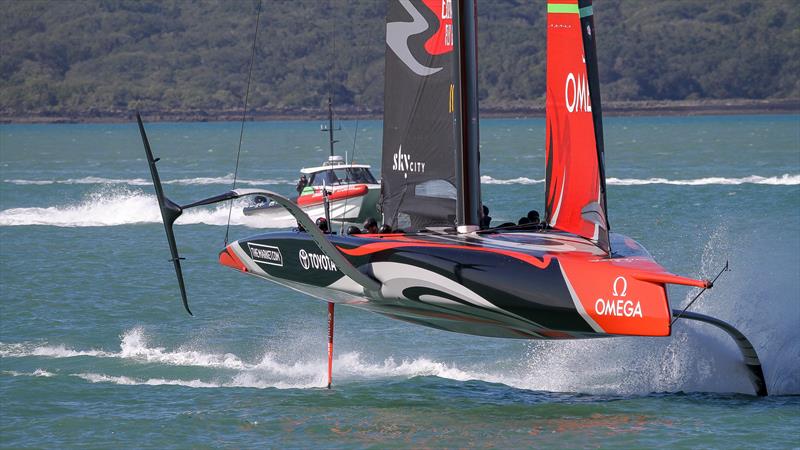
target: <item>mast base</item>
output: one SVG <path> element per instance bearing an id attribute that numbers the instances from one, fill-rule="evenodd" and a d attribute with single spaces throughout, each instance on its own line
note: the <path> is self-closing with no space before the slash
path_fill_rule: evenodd
<path id="1" fill-rule="evenodd" d="M 459 225 L 457 228 L 457 232 L 460 234 L 465 234 L 472 233 L 476 232 L 480 230 L 480 227 L 476 225 Z"/>

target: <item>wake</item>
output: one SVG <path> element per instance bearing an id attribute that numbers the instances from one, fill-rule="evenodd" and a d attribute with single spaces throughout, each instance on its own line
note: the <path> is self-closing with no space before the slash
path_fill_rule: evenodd
<path id="1" fill-rule="evenodd" d="M 800 174 L 793 175 L 787 174 L 778 176 L 766 177 L 755 175 L 737 178 L 721 177 L 707 177 L 695 179 L 678 179 L 674 180 L 663 178 L 650 178 L 646 179 L 624 178 L 619 178 L 611 177 L 606 179 L 607 185 L 628 186 L 635 186 L 656 184 L 665 185 L 692 186 L 715 185 L 737 185 L 748 184 L 782 186 L 791 186 L 800 185 Z M 545 179 L 537 179 L 524 177 L 520 177 L 507 179 L 498 179 L 485 175 L 481 177 L 481 184 L 508 185 L 519 185 L 540 184 L 545 182 Z"/>
<path id="2" fill-rule="evenodd" d="M 76 350 L 63 345 L 19 344 L 0 343 L 0 358 L 25 358 L 36 357 L 50 359 L 85 357 L 122 360 L 135 363 L 218 369 L 212 378 L 207 380 L 192 379 L 139 378 L 130 376 L 88 372 L 71 373 L 66 375 L 80 378 L 93 383 L 110 383 L 124 385 L 174 385 L 198 388 L 248 387 L 253 388 L 302 389 L 326 387 L 326 360 L 286 360 L 271 352 L 267 352 L 255 361 L 246 361 L 232 353 L 213 353 L 187 347 L 180 347 L 173 350 L 149 345 L 149 339 L 142 328 L 135 328 L 124 333 L 121 337 L 120 352 L 112 352 L 94 349 L 86 350 Z M 461 370 L 454 366 L 426 358 L 397 361 L 390 357 L 380 362 L 367 362 L 359 352 L 345 352 L 335 358 L 334 364 L 336 380 L 343 381 L 434 376 L 461 381 L 482 379 L 482 374 Z M 30 373 L 8 371 L 0 372 L 12 376 L 51 377 L 59 374 L 43 369 Z"/>
<path id="3" fill-rule="evenodd" d="M 17 185 L 90 185 L 97 184 L 105 185 L 153 186 L 152 181 L 142 178 L 121 179 L 90 176 L 85 177 L 54 180 L 6 179 L 2 182 Z M 232 173 L 222 177 L 202 177 L 186 178 L 167 180 L 162 180 L 162 185 L 182 185 L 186 186 L 201 185 L 232 185 L 234 178 Z M 261 186 L 270 185 L 285 185 L 294 184 L 294 182 L 284 179 L 263 179 L 259 180 L 237 179 L 237 185 Z"/>
<path id="4" fill-rule="evenodd" d="M 0 211 L 0 226 L 17 226 L 40 225 L 63 227 L 100 227 L 152 223 L 162 223 L 156 196 L 137 190 L 131 190 L 124 188 L 119 188 L 111 192 L 102 191 L 88 194 L 79 203 L 63 206 L 16 208 Z M 177 225 L 200 224 L 226 226 L 228 219 L 229 207 L 226 202 L 215 207 L 187 210 L 177 221 Z M 242 209 L 247 203 L 246 199 L 235 200 L 231 214 L 231 224 L 264 229 L 262 221 L 255 217 L 248 217 L 243 214 Z"/>
<path id="5" fill-rule="evenodd" d="M 117 186 L 86 194 L 83 199 L 74 204 L 45 207 L 32 207 L 12 208 L 0 211 L 0 226 L 18 226 L 41 225 L 63 227 L 99 227 L 162 222 L 155 196 L 138 189 L 133 189 L 123 186 Z M 672 180 L 661 178 L 639 179 L 607 178 L 608 185 L 631 186 L 658 184 L 688 186 L 753 184 L 757 185 L 788 186 L 800 185 L 800 175 L 784 174 L 780 176 L 764 177 L 755 175 L 739 178 L 712 177 L 682 180 Z M 224 226 L 228 224 L 228 203 L 217 206 L 186 211 L 177 221 L 177 225 L 200 224 Z M 8 183 L 21 184 L 95 184 L 144 186 L 153 184 L 143 179 L 114 179 L 87 177 L 78 179 L 60 180 L 3 180 Z M 230 224 L 255 228 L 268 228 L 268 224 L 256 217 L 245 216 L 241 210 L 249 200 L 241 199 L 234 202 Z M 164 184 L 198 185 L 217 184 L 230 185 L 234 177 L 230 176 L 215 178 L 192 178 L 168 180 Z M 497 179 L 485 175 L 481 177 L 482 184 L 497 185 L 517 185 L 540 184 L 545 180 L 522 177 L 507 179 Z M 239 185 L 262 186 L 272 184 L 287 184 L 287 180 L 238 180 Z"/>
<path id="6" fill-rule="evenodd" d="M 334 378 L 339 385 L 360 381 L 436 377 L 456 382 L 477 381 L 505 385 L 515 389 L 600 395 L 644 395 L 656 392 L 736 392 L 752 394 L 752 389 L 739 354 L 725 336 L 711 334 L 712 329 L 677 324 L 672 338 L 616 338 L 582 341 L 531 341 L 518 361 L 486 362 L 479 365 L 462 365 L 440 361 L 429 357 L 419 357 L 396 360 L 392 357 L 376 358 L 353 351 L 342 352 L 334 359 Z M 200 388 L 314 389 L 325 387 L 327 364 L 323 357 L 302 359 L 292 352 L 283 356 L 269 350 L 251 361 L 232 353 L 208 352 L 196 343 L 171 349 L 152 345 L 149 337 L 142 328 L 134 328 L 121 335 L 120 350 L 115 352 L 95 349 L 74 349 L 61 345 L 0 343 L 0 358 L 40 358 L 43 366 L 49 359 L 80 358 L 120 360 L 122 370 L 130 370 L 131 363 L 155 365 L 154 370 L 166 366 L 205 368 L 211 372 L 204 377 L 172 378 L 141 376 L 142 369 L 134 369 L 138 376 L 78 369 L 72 373 L 62 373 L 58 370 L 41 368 L 31 373 L 5 371 L 0 373 L 12 376 L 45 377 L 65 376 L 76 377 L 91 383 L 107 383 L 121 385 L 167 385 Z M 767 375 L 771 395 L 798 393 L 797 380 L 771 379 Z M 771 359 L 766 366 L 774 374 L 775 360 Z M 283 341 L 277 348 L 292 348 Z M 96 366 L 89 361 L 87 367 Z"/>
<path id="7" fill-rule="evenodd" d="M 800 174 L 782 174 L 784 175 L 767 177 L 756 175 L 752 175 L 744 177 L 708 177 L 693 179 L 682 179 L 650 178 L 644 179 L 611 177 L 606 180 L 608 185 L 629 186 L 649 185 L 653 184 L 695 186 L 708 185 L 738 185 L 747 184 L 785 186 L 791 186 L 800 185 Z M 152 186 L 152 182 L 143 178 L 122 179 L 87 176 L 87 177 L 56 180 L 4 179 L 4 183 L 19 185 L 111 185 Z M 223 185 L 230 186 L 233 182 L 233 173 L 222 177 L 200 177 L 165 180 L 161 183 L 165 185 L 182 185 L 186 186 L 205 185 Z M 546 180 L 524 177 L 520 177 L 505 179 L 500 179 L 485 175 L 481 177 L 481 184 L 494 185 L 518 185 L 541 184 Z M 293 181 L 279 178 L 277 179 L 237 179 L 237 185 L 256 186 L 285 185 L 294 185 Z"/>

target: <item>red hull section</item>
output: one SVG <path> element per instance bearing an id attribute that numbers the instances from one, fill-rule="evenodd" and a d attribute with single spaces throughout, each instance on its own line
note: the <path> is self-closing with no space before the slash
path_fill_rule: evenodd
<path id="1" fill-rule="evenodd" d="M 343 200 L 349 198 L 359 197 L 365 195 L 368 191 L 368 186 L 361 184 L 351 185 L 343 188 L 339 188 L 328 194 L 328 201 L 334 201 Z M 314 194 L 299 196 L 296 203 L 301 206 L 309 206 L 323 203 L 324 197 L 322 190 L 315 190 Z"/>

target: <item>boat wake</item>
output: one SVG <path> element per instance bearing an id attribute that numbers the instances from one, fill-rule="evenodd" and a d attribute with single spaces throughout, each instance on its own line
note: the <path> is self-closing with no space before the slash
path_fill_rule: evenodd
<path id="1" fill-rule="evenodd" d="M 118 187 L 111 190 L 102 190 L 90 193 L 77 203 L 64 206 L 12 208 L 0 211 L 0 226 L 18 226 L 41 225 L 64 227 L 99 227 L 151 223 L 162 223 L 157 201 L 154 195 L 122 187 Z M 193 209 L 185 212 L 177 221 L 177 225 L 201 224 L 225 226 L 228 220 L 229 208 L 227 204 L 220 204 L 216 207 Z M 246 199 L 235 201 L 230 219 L 232 225 L 239 225 L 256 228 L 265 228 L 263 222 L 256 217 L 243 215 L 242 209 L 247 203 Z"/>
<path id="2" fill-rule="evenodd" d="M 674 180 L 663 178 L 638 179 L 634 178 L 607 178 L 607 185 L 634 186 L 655 184 L 696 186 L 705 185 L 732 185 L 751 184 L 780 186 L 784 185 L 791 186 L 800 185 L 800 174 L 781 174 L 783 175 L 766 177 L 757 175 L 752 175 L 744 177 L 708 177 L 693 179 Z M 45 180 L 15 179 L 4 179 L 2 182 L 17 185 L 111 185 L 152 186 L 152 181 L 142 178 L 121 179 L 87 176 L 80 178 Z M 182 185 L 186 186 L 203 185 L 223 185 L 230 186 L 233 181 L 233 175 L 229 174 L 222 177 L 200 177 L 165 180 L 161 183 L 165 185 Z M 481 177 L 481 184 L 496 185 L 524 185 L 545 183 L 544 179 L 521 177 L 506 179 L 500 179 L 485 175 Z M 256 186 L 293 185 L 295 181 L 277 178 L 256 180 L 238 179 L 237 186 Z"/>
<path id="3" fill-rule="evenodd" d="M 480 364 L 457 364 L 423 356 L 398 360 L 390 356 L 370 355 L 344 350 L 333 361 L 336 384 L 397 378 L 434 377 L 460 382 L 472 380 L 506 385 L 518 389 L 553 392 L 583 393 L 597 395 L 644 395 L 656 392 L 753 392 L 740 356 L 727 336 L 701 324 L 676 324 L 672 338 L 619 338 L 585 341 L 533 341 L 526 344 L 526 353 L 517 360 L 485 361 Z M 320 388 L 326 385 L 326 362 L 323 355 L 302 359 L 294 352 L 277 353 L 269 349 L 251 360 L 231 353 L 207 351 L 202 343 L 195 342 L 171 349 L 151 344 L 154 338 L 138 327 L 122 334 L 119 351 L 95 349 L 75 349 L 60 344 L 24 343 L 0 343 L 0 358 L 38 358 L 36 366 L 42 367 L 31 373 L 6 371 L 0 373 L 12 376 L 45 377 L 63 376 L 76 377 L 92 383 L 109 383 L 121 385 L 170 385 L 194 388 L 254 388 L 301 389 Z M 760 348 L 771 395 L 794 394 L 800 391 L 797 362 L 798 345 L 795 330 L 778 342 L 780 348 Z M 120 360 L 121 364 L 70 364 L 70 371 L 54 368 L 60 359 L 82 358 L 109 361 Z M 173 366 L 186 367 L 188 377 L 164 377 L 160 369 Z M 286 349 L 297 347 L 291 342 L 272 342 L 269 347 Z M 132 363 L 149 367 L 135 369 L 136 376 L 129 373 Z M 141 376 L 149 371 L 156 372 L 151 376 Z"/>
<path id="4" fill-rule="evenodd" d="M 618 178 L 612 177 L 606 179 L 607 185 L 628 186 L 635 186 L 656 184 L 667 185 L 697 186 L 708 185 L 731 185 L 754 184 L 760 185 L 791 186 L 800 185 L 800 174 L 790 175 L 789 173 L 778 176 L 766 177 L 755 175 L 737 178 L 723 177 L 709 177 L 694 179 L 673 180 L 664 178 L 650 178 L 646 179 L 624 178 Z M 498 179 L 485 175 L 481 177 L 481 184 L 509 185 L 517 185 L 540 184 L 546 181 L 543 179 L 538 179 L 522 177 L 507 179 Z"/>
<path id="5" fill-rule="evenodd" d="M 246 361 L 232 353 L 213 353 L 186 347 L 169 350 L 163 347 L 150 346 L 148 337 L 142 328 L 134 328 L 121 335 L 120 351 L 114 352 L 99 350 L 76 350 L 63 345 L 17 344 L 0 343 L 0 358 L 32 358 L 58 359 L 82 357 L 123 360 L 127 363 L 133 362 L 161 366 L 179 366 L 215 369 L 207 379 L 169 379 L 157 377 L 147 378 L 91 372 L 82 372 L 62 374 L 59 370 L 38 369 L 32 373 L 9 371 L 0 372 L 12 376 L 50 377 L 60 375 L 74 376 L 94 383 L 109 383 L 125 385 L 175 385 L 199 388 L 232 387 L 298 389 L 325 387 L 327 362 L 323 359 L 317 360 L 288 360 L 272 352 L 267 352 L 254 361 Z M 396 377 L 409 378 L 420 376 L 433 376 L 462 381 L 482 378 L 481 373 L 471 373 L 446 364 L 425 358 L 397 361 L 390 357 L 380 362 L 366 361 L 359 352 L 344 352 L 334 360 L 336 379 L 342 382 Z"/>
<path id="6" fill-rule="evenodd" d="M 41 225 L 64 227 L 98 227 L 148 223 L 160 223 L 161 219 L 155 196 L 138 189 L 133 189 L 123 186 L 108 186 L 86 194 L 83 199 L 74 204 L 45 207 L 33 207 L 11 208 L 0 211 L 0 226 L 18 226 Z M 788 186 L 800 185 L 800 175 L 784 175 L 772 177 L 752 176 L 737 178 L 708 177 L 704 179 L 670 180 L 662 178 L 638 179 L 607 178 L 608 185 L 632 186 L 653 184 L 683 185 L 688 186 L 757 184 L 761 185 Z M 177 221 L 177 225 L 198 224 L 225 226 L 228 221 L 228 204 L 221 204 L 212 208 L 187 210 Z M 23 184 L 102 184 L 149 185 L 153 183 L 142 179 L 132 179 L 120 180 L 92 177 L 63 180 L 3 180 L 8 183 Z M 266 228 L 265 223 L 256 216 L 246 216 L 241 212 L 247 201 L 243 199 L 235 203 L 231 217 L 231 224 L 255 228 Z M 481 176 L 482 184 L 519 185 L 544 183 L 543 179 L 524 178 L 496 179 L 489 176 Z M 216 178 L 193 178 L 169 180 L 163 184 L 231 184 L 232 176 Z M 287 184 L 286 180 L 238 180 L 239 185 L 252 185 Z"/>
<path id="7" fill-rule="evenodd" d="M 143 178 L 121 179 L 90 176 L 79 178 L 44 180 L 14 179 L 4 179 L 3 182 L 18 185 L 89 185 L 95 184 L 110 185 L 152 186 L 152 181 Z M 232 185 L 233 181 L 233 173 L 222 177 L 204 177 L 186 178 L 167 180 L 162 180 L 162 184 L 167 185 L 183 185 L 187 186 L 202 185 Z M 237 185 L 258 186 L 281 185 L 294 184 L 294 182 L 284 179 L 263 179 L 259 180 L 237 179 Z"/>

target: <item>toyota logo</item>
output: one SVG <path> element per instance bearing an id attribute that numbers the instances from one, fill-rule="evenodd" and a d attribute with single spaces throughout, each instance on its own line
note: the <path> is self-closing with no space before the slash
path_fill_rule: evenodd
<path id="1" fill-rule="evenodd" d="M 302 266 L 305 270 L 308 270 L 310 266 L 309 259 L 307 252 L 304 248 L 299 251 L 299 259 Z"/>
<path id="2" fill-rule="evenodd" d="M 625 297 L 627 292 L 627 281 L 624 277 L 620 276 L 615 279 L 612 288 L 612 292 L 615 297 Z M 621 280 L 622 291 L 617 290 Z"/>

